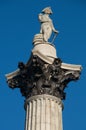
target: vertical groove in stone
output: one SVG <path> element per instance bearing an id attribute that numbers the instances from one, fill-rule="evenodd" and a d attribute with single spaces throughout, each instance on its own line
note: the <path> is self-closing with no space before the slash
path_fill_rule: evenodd
<path id="1" fill-rule="evenodd" d="M 29 112 L 28 108 L 28 104 L 27 103 L 26 111 L 26 115 L 25 126 L 25 130 L 29 129 L 28 128 L 28 116 L 29 116 L 28 112 Z"/>
<path id="2" fill-rule="evenodd" d="M 45 123 L 46 123 L 46 127 L 45 130 L 50 130 L 50 100 L 48 99 L 44 100 L 46 101 L 46 113 L 45 111 L 46 115 L 44 116 L 46 116 Z"/>
<path id="3" fill-rule="evenodd" d="M 62 108 L 60 112 L 61 112 L 60 118 L 61 124 L 61 130 L 63 130 L 62 121 Z"/>
<path id="4" fill-rule="evenodd" d="M 60 129 L 62 129 L 62 111 L 60 107 L 60 122 L 61 126 L 60 124 Z"/>
<path id="5" fill-rule="evenodd" d="M 54 129 L 56 130 L 56 114 L 55 107 L 56 103 L 55 105 L 56 101 L 55 100 L 53 101 L 54 105 Z"/>
<path id="6" fill-rule="evenodd" d="M 40 98 L 38 95 L 35 99 L 35 97 L 32 97 L 32 99 L 29 99 L 27 103 L 26 114 L 26 123 L 25 130 L 62 130 L 62 108 L 61 104 L 58 104 L 62 102 L 57 101 L 59 100 L 55 98 L 50 96 L 51 97 L 46 96 L 44 97 L 40 95 Z M 29 106 L 28 104 L 29 101 Z"/>
<path id="7" fill-rule="evenodd" d="M 41 120 L 40 116 L 41 118 L 40 111 L 41 111 L 40 108 L 40 99 L 37 99 L 37 108 L 36 113 L 37 111 L 36 116 L 36 130 L 40 130 L 40 125 L 41 127 L 40 123 L 40 118 Z"/>
<path id="8" fill-rule="evenodd" d="M 51 100 L 51 105 L 50 103 L 51 107 L 51 130 L 55 130 L 55 112 L 54 105 L 55 105 L 54 101 Z"/>
<path id="9" fill-rule="evenodd" d="M 32 116 L 31 118 L 32 114 L 32 102 L 30 102 L 29 105 L 29 116 L 28 125 L 28 129 L 26 130 L 31 130 L 31 123 L 32 125 L 31 120 Z"/>
<path id="10" fill-rule="evenodd" d="M 62 109 L 60 105 L 58 112 L 59 112 L 58 119 L 59 117 L 59 122 L 60 126 L 59 124 L 59 130 L 62 130 Z"/>
<path id="11" fill-rule="evenodd" d="M 33 109 L 32 114 L 32 129 L 30 130 L 35 130 L 35 128 L 36 122 L 35 124 L 36 120 L 36 101 L 34 99 L 32 102 L 32 111 Z"/>
<path id="12" fill-rule="evenodd" d="M 29 117 L 29 105 L 27 105 L 27 130 L 28 130 L 28 127 L 29 123 L 28 125 Z"/>
<path id="13" fill-rule="evenodd" d="M 41 130 L 45 130 L 45 99 L 42 98 L 41 101 Z"/>
<path id="14" fill-rule="evenodd" d="M 56 121 L 55 119 L 56 129 L 56 130 L 60 130 L 58 129 L 59 127 L 58 128 L 59 124 L 58 111 L 58 103 L 56 101 L 55 106 L 55 115 L 56 113 L 55 117 Z"/>

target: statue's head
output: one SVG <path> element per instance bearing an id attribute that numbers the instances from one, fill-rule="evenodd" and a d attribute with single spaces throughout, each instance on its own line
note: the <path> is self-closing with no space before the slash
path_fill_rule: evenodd
<path id="1" fill-rule="evenodd" d="M 43 13 L 48 14 L 52 14 L 53 13 L 51 9 L 51 7 L 47 7 L 43 9 L 42 12 Z"/>

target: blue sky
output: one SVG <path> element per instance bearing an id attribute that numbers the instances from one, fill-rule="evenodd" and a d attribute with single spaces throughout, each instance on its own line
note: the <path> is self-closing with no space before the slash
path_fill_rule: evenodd
<path id="1" fill-rule="evenodd" d="M 0 130 L 24 130 L 25 115 L 24 106 L 23 108 L 24 102 L 24 97 L 22 97 L 20 92 L 19 89 L 11 90 L 6 83 L 5 74 L 9 73 L 17 69 L 17 66 L 19 61 L 23 61 L 25 63 L 27 62 L 30 56 L 31 50 L 33 48 L 32 44 L 32 40 L 35 34 L 39 33 L 40 25 L 38 21 L 38 15 L 44 7 L 51 6 L 52 10 L 53 10 L 53 14 L 51 17 L 53 20 L 56 29 L 60 32 L 57 38 L 54 42 L 57 50 L 57 56 L 61 58 L 63 62 L 67 63 L 76 64 L 81 64 L 83 67 L 82 73 L 79 81 L 75 82 L 71 82 L 66 90 L 67 94 L 66 100 L 64 101 L 63 120 L 63 130 L 86 130 L 86 85 L 85 87 L 86 73 L 86 1 L 84 0 L 31 0 L 33 1 L 25 0 L 0 0 L 0 62 L 1 60 L 0 67 Z"/>

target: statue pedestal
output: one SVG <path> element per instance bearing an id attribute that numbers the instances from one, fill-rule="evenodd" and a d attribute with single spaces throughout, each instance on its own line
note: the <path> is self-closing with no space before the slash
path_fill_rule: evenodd
<path id="1" fill-rule="evenodd" d="M 60 100 L 61 99 L 50 95 L 43 94 L 45 95 L 39 95 L 31 97 L 30 98 L 26 100 L 25 104 L 26 112 L 26 123 L 25 130 L 62 130 L 62 106 L 63 108 L 62 101 Z"/>
<path id="2" fill-rule="evenodd" d="M 49 43 L 38 43 L 40 44 L 36 44 L 33 49 L 32 51 L 33 55 L 37 55 L 38 56 L 44 61 L 47 63 L 52 64 L 55 58 L 57 58 L 56 51 L 55 47 L 51 44 Z"/>

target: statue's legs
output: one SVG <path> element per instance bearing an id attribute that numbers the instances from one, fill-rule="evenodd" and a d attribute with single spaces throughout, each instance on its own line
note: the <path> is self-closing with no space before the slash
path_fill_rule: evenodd
<path id="1" fill-rule="evenodd" d="M 46 41 L 47 42 L 51 35 L 52 31 L 52 30 L 51 26 L 47 23 L 43 24 L 42 24 L 41 28 L 42 27 L 43 38 L 45 42 Z"/>

